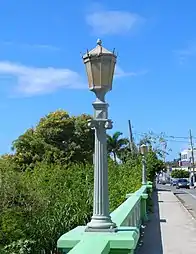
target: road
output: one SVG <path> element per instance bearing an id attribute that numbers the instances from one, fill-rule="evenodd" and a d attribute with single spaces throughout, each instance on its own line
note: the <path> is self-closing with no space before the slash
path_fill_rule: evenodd
<path id="1" fill-rule="evenodd" d="M 176 196 L 182 203 L 185 207 L 191 214 L 196 220 L 196 189 L 175 189 L 177 188 L 172 186 L 166 185 L 158 185 L 157 188 L 160 189 L 165 189 L 172 191 Z"/>
<path id="2" fill-rule="evenodd" d="M 153 193 L 154 212 L 149 215 L 150 220 L 148 221 L 147 226 L 142 232 L 142 236 L 138 245 L 137 254 L 180 254 L 184 253 L 191 254 L 196 254 L 196 221 L 190 213 L 185 210 L 182 206 L 180 201 L 175 197 L 177 196 L 181 198 L 182 202 L 188 206 L 188 204 L 195 209 L 194 211 L 196 215 L 196 191 L 191 189 L 192 190 L 177 190 L 173 187 L 165 185 L 158 185 L 157 187 L 158 191 Z M 176 192 L 176 196 L 172 195 Z"/>

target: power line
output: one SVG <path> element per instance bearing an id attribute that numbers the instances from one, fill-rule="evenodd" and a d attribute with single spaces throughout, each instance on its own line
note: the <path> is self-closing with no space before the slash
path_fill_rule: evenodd
<path id="1" fill-rule="evenodd" d="M 189 141 L 190 139 L 190 137 L 183 137 L 175 136 L 163 135 L 152 133 L 153 135 L 158 136 L 165 138 L 166 141 L 175 142 L 184 142 L 184 143 Z M 147 133 L 134 132 L 134 134 L 141 136 L 146 136 L 149 134 Z M 194 141 L 196 142 L 196 137 L 192 137 L 192 140 L 195 139 Z M 187 139 L 185 140 L 174 140 L 176 139 Z"/>

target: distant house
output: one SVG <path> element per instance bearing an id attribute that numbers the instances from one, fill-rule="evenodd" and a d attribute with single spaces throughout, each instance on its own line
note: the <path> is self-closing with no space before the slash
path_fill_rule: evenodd
<path id="1" fill-rule="evenodd" d="M 194 183 L 195 179 L 196 181 L 196 170 L 195 172 L 196 166 L 196 148 L 194 148 L 193 151 L 194 162 L 195 168 L 194 166 L 194 170 L 193 172 L 192 163 L 193 163 L 192 158 L 192 153 L 191 149 L 186 149 L 181 152 L 181 157 L 180 164 L 181 168 L 187 168 L 187 169 L 190 173 L 190 182 L 193 187 Z"/>
<path id="2" fill-rule="evenodd" d="M 186 149 L 182 151 L 181 154 L 181 165 L 179 166 L 186 167 L 191 167 L 192 163 L 192 156 L 191 149 Z M 196 165 L 196 149 L 195 147 L 193 151 L 194 158 L 194 162 Z"/>

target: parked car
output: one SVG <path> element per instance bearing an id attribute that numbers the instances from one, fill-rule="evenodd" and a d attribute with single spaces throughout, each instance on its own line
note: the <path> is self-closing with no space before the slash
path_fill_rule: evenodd
<path id="1" fill-rule="evenodd" d="M 178 189 L 183 188 L 189 189 L 190 188 L 190 184 L 188 180 L 186 179 L 179 179 L 176 184 L 176 188 Z"/>
<path id="2" fill-rule="evenodd" d="M 177 179 L 173 180 L 172 179 L 171 184 L 172 186 L 176 186 L 178 181 Z"/>

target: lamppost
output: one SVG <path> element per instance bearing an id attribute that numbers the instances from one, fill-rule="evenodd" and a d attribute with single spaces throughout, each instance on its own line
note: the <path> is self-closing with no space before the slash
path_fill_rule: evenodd
<path id="1" fill-rule="evenodd" d="M 142 156 L 142 185 L 146 185 L 147 183 L 146 167 L 146 158 L 145 156 L 148 151 L 148 146 L 144 144 L 143 143 L 140 147 L 140 149 Z"/>
<path id="2" fill-rule="evenodd" d="M 94 103 L 92 104 L 94 109 L 94 115 L 93 120 L 89 120 L 89 127 L 95 129 L 95 140 L 94 163 L 94 192 L 93 211 L 93 215 L 90 222 L 88 223 L 85 231 L 96 232 L 114 232 L 117 230 L 116 225 L 111 219 L 109 212 L 109 204 L 108 181 L 107 149 L 107 141 L 106 130 L 112 128 L 112 121 L 108 117 L 108 105 L 105 101 L 105 96 L 108 91 L 112 90 L 112 84 L 115 66 L 117 57 L 114 52 L 109 51 L 102 46 L 102 41 L 98 40 L 95 48 L 88 52 L 83 56 L 83 60 L 86 67 L 87 77 L 88 77 L 89 89 L 95 93 L 96 99 Z"/>

